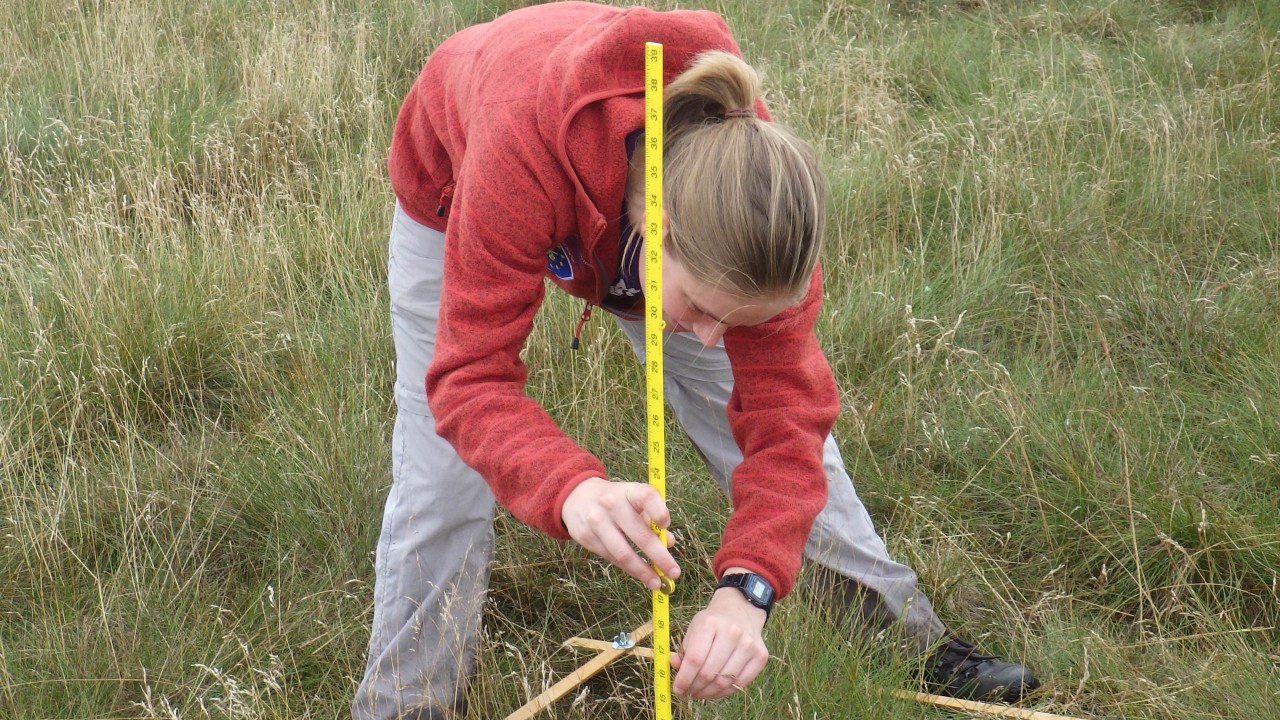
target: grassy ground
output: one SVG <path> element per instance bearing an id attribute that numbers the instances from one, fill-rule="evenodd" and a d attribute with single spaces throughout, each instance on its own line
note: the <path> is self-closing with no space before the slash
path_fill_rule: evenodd
<path id="1" fill-rule="evenodd" d="M 725 0 L 704 4 L 724 13 L 767 82 L 770 106 L 820 147 L 832 185 L 827 308 L 819 330 L 845 395 L 837 434 L 861 493 L 895 554 L 915 567 L 946 620 L 988 648 L 1027 660 L 1047 681 L 1038 709 L 1089 718 L 1280 718 L 1280 513 L 1280 131 L 1280 6 L 1263 0 L 892 0 Z M 445 34 L 521 2 L 83 0 L 0 4 L 0 633 L 0 718 L 339 718 L 362 672 L 372 593 L 372 552 L 388 478 L 392 361 L 383 270 L 391 199 L 383 165 L 394 113 L 427 53 Z M 594 559 L 499 517 L 499 551 L 472 717 L 502 717 L 582 659 L 557 644 L 575 633 L 606 638 L 647 615 L 647 597 Z M 679 718 L 921 718 L 939 715 L 877 692 L 909 681 L 913 670 L 849 640 L 814 602 L 786 602 L 768 628 L 772 668 L 744 694 L 720 703 L 677 703 Z M 532 392 L 618 475 L 643 478 L 640 374 L 610 323 L 593 322 L 577 355 L 566 350 L 573 304 L 553 300 L 528 347 Z M 686 446 L 674 441 L 670 490 L 688 573 L 674 613 L 687 620 L 705 597 L 719 527 L 728 510 Z M 643 716 L 648 710 L 648 670 L 624 661 L 548 714 L 567 718 Z"/>

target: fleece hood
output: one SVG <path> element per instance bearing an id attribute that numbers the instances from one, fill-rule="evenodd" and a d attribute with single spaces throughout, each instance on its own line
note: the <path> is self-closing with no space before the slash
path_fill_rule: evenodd
<path id="1" fill-rule="evenodd" d="M 593 236 L 619 213 L 627 171 L 627 157 L 623 150 L 626 135 L 643 126 L 644 67 L 643 52 L 646 41 L 663 42 L 664 82 L 669 82 L 687 67 L 698 54 L 715 48 L 741 55 L 722 17 L 707 11 L 678 11 L 659 14 L 646 8 L 617 9 L 603 13 L 598 6 L 587 6 L 583 23 L 551 51 L 538 82 L 538 128 L 575 187 L 579 226 L 585 239 Z"/>

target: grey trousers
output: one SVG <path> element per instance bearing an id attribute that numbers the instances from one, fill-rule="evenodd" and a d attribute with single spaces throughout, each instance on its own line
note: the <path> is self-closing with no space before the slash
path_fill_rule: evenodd
<path id="1" fill-rule="evenodd" d="M 426 399 L 424 377 L 434 350 L 441 287 L 444 235 L 412 220 L 397 205 L 390 236 L 388 277 L 397 368 L 395 395 L 398 411 L 393 433 L 392 478 L 376 552 L 374 611 L 366 672 L 351 706 L 354 720 L 447 718 L 463 706 L 466 679 L 473 664 L 493 548 L 494 497 L 483 479 L 457 456 L 451 445 L 438 436 Z M 806 559 L 878 595 L 878 602 L 921 651 L 941 639 L 945 630 L 926 597 L 917 590 L 915 571 L 892 560 L 846 473 L 836 442 L 829 435 L 824 446 L 824 465 L 829 481 L 828 503 L 816 520 L 805 549 Z M 664 341 L 665 399 L 722 490 L 728 494 L 733 469 L 743 459 L 728 427 L 725 411 L 734 380 L 723 346 L 707 349 L 691 334 L 669 334 Z M 643 322 L 618 321 L 639 356 L 643 356 Z"/>

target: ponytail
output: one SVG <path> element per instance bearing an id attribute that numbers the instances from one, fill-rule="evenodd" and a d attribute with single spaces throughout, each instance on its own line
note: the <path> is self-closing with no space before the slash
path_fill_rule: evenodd
<path id="1" fill-rule="evenodd" d="M 689 132 L 707 124 L 725 121 L 727 112 L 747 109 L 753 118 L 756 99 L 760 92 L 760 82 L 756 71 L 736 56 L 723 51 L 711 51 L 699 55 L 690 67 L 667 86 L 664 100 L 665 138 L 668 148 L 679 143 Z"/>
<path id="2" fill-rule="evenodd" d="M 741 59 L 727 52 L 715 51 L 702 54 L 665 88 L 664 191 L 670 228 L 666 244 L 696 280 L 744 298 L 766 295 L 798 299 L 804 295 L 821 252 L 824 224 L 824 183 L 812 147 L 781 125 L 758 118 L 754 112 L 761 85 L 757 73 Z"/>

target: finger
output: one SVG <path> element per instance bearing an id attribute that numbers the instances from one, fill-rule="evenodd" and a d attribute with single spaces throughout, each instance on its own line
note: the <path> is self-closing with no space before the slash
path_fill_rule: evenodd
<path id="1" fill-rule="evenodd" d="M 709 700 L 726 698 L 737 692 L 744 690 L 745 686 L 740 684 L 735 675 L 724 674 L 716 684 L 707 688 L 699 698 Z"/>
<path id="2" fill-rule="evenodd" d="M 646 516 L 659 527 L 667 527 L 670 522 L 670 515 L 664 499 L 657 489 L 650 485 L 638 483 L 630 483 L 626 494 L 628 501 L 636 511 Z"/>
<path id="3" fill-rule="evenodd" d="M 732 693 L 732 685 L 737 678 L 735 673 L 727 672 L 726 665 L 733 651 L 731 645 L 726 648 L 725 638 L 721 635 L 717 635 L 717 639 L 713 644 L 711 653 L 698 674 L 690 693 L 692 697 L 704 699 L 713 699 L 723 697 Z"/>
<path id="4" fill-rule="evenodd" d="M 735 678 L 725 676 L 726 665 L 736 649 L 737 641 L 735 628 L 722 626 L 716 628 L 702 662 L 689 687 L 689 696 L 695 698 L 709 698 L 718 697 L 730 690 L 730 684 Z"/>
<path id="5" fill-rule="evenodd" d="M 649 485 L 634 483 L 627 488 L 625 496 L 629 504 L 635 511 L 655 528 L 668 528 L 670 524 L 670 514 L 666 502 L 661 493 L 655 488 Z"/>
<path id="6" fill-rule="evenodd" d="M 653 526 L 664 527 L 669 521 L 669 515 L 660 494 L 650 486 L 631 483 L 623 489 L 623 503 L 616 502 L 613 496 L 602 498 L 601 504 L 609 513 L 625 535 L 663 574 L 673 579 L 680 577 L 680 568 L 663 541 L 659 539 Z M 661 518 L 654 513 L 660 511 Z"/>
<path id="7" fill-rule="evenodd" d="M 720 673 L 717 697 L 725 697 L 742 690 L 753 681 L 763 667 L 768 654 L 752 642 L 744 644 L 740 644 L 730 657 L 725 663 Z"/>
<path id="8" fill-rule="evenodd" d="M 754 680 L 767 665 L 769 655 L 766 648 L 760 647 L 757 652 L 747 653 L 745 663 L 740 663 L 736 656 L 725 668 L 722 674 L 741 689 Z M 684 657 L 683 650 L 672 652 L 669 658 L 669 662 L 671 669 L 678 672 L 684 664 Z"/>
<path id="9" fill-rule="evenodd" d="M 689 695 L 697 677 L 701 671 L 703 663 L 710 650 L 710 637 L 697 631 L 695 625 L 691 624 L 689 631 L 686 635 L 684 644 L 678 656 L 680 662 L 673 662 L 673 668 L 679 669 L 672 683 L 672 692 L 678 695 Z"/>
<path id="10" fill-rule="evenodd" d="M 738 673 L 737 685 L 745 686 L 755 680 L 765 668 L 769 659 L 769 655 L 766 649 L 766 651 L 753 655 Z"/>
<path id="11" fill-rule="evenodd" d="M 716 636 L 715 647 L 708 659 L 707 666 L 714 666 L 719 658 L 723 657 L 717 676 L 707 684 L 703 691 L 703 697 L 712 698 L 722 698 L 742 690 L 758 675 L 768 658 L 768 651 L 761 639 L 736 625 L 720 626 Z"/>
<path id="12" fill-rule="evenodd" d="M 744 688 L 747 682 L 738 673 L 730 671 L 730 667 L 726 666 L 723 672 L 719 673 L 713 682 L 709 683 L 704 690 L 703 697 L 707 699 L 717 699 L 726 697 Z"/>
<path id="13" fill-rule="evenodd" d="M 661 584 L 658 576 L 645 560 L 638 554 L 619 529 L 611 523 L 604 523 L 595 527 L 594 537 L 600 549 L 594 551 L 603 558 L 651 589 L 655 589 Z"/>
<path id="14" fill-rule="evenodd" d="M 641 516 L 635 515 L 620 520 L 619 525 L 626 534 L 629 540 L 664 574 L 673 579 L 678 578 L 680 573 L 680 568 L 663 541 L 657 536 L 650 525 Z"/>

